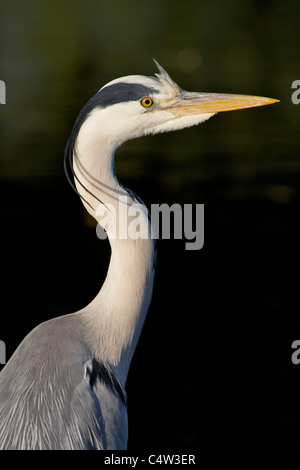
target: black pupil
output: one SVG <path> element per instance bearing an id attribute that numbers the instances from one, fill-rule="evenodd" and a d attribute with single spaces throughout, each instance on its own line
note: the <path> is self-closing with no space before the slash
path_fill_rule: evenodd
<path id="1" fill-rule="evenodd" d="M 146 105 L 150 105 L 151 102 L 150 99 L 146 99 L 145 102 Z"/>

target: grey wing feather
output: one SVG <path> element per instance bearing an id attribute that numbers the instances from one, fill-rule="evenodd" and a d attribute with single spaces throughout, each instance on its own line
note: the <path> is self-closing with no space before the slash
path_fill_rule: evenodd
<path id="1" fill-rule="evenodd" d="M 38 326 L 25 338 L 0 374 L 0 449 L 127 449 L 127 412 L 124 392 L 108 366 L 100 363 L 93 358 L 80 334 L 81 328 L 76 317 L 70 315 L 48 321 Z"/>
<path id="2" fill-rule="evenodd" d="M 84 449 L 89 449 L 105 450 L 110 449 L 126 449 L 127 445 L 127 409 L 124 394 L 120 394 L 118 388 L 115 384 L 116 380 L 108 367 L 93 359 L 88 361 L 84 365 L 85 371 L 83 380 L 75 387 L 72 403 L 72 417 L 70 431 L 67 436 L 65 447 L 79 448 L 82 444 Z"/>

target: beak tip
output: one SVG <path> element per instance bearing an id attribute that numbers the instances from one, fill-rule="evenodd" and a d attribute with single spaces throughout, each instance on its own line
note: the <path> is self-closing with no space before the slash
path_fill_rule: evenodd
<path id="1" fill-rule="evenodd" d="M 280 100 L 272 98 L 267 98 L 267 100 L 266 104 L 273 104 L 279 102 L 280 102 Z"/>

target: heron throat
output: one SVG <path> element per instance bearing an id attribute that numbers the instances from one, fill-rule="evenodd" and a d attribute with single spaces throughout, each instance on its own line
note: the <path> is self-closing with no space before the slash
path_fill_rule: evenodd
<path id="1" fill-rule="evenodd" d="M 147 208 L 134 194 L 119 183 L 114 171 L 114 158 L 116 147 L 100 134 L 98 128 L 94 136 L 91 136 L 91 125 L 88 129 L 82 126 L 75 143 L 73 151 L 73 166 L 75 185 L 85 207 L 107 234 L 111 248 L 111 256 L 106 278 L 98 294 L 90 304 L 79 312 L 85 325 L 87 341 L 94 357 L 103 362 L 110 364 L 121 384 L 125 385 L 129 368 L 151 300 L 154 276 L 155 256 L 154 242 L 151 237 L 151 222 Z M 130 229 L 133 225 L 138 226 L 138 233 L 133 234 Z M 137 216 L 137 206 L 140 210 Z M 138 216 L 138 223 L 135 223 Z"/>

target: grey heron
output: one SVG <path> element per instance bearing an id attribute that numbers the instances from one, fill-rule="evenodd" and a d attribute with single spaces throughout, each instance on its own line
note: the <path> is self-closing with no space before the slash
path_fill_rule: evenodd
<path id="1" fill-rule="evenodd" d="M 97 92 L 84 107 L 76 120 L 65 150 L 65 166 L 70 179 L 87 210 L 107 231 L 111 247 L 111 257 L 106 278 L 98 294 L 92 302 L 80 311 L 52 319 L 40 324 L 25 337 L 0 374 L 0 449 L 127 449 L 128 425 L 125 386 L 130 365 L 151 300 L 155 265 L 155 246 L 151 236 L 142 238 L 114 236 L 107 218 L 105 225 L 98 209 L 105 207 L 108 215 L 113 207 L 117 215 L 120 211 L 120 196 L 127 196 L 125 205 L 128 210 L 136 203 L 142 204 L 137 196 L 118 181 L 114 169 L 114 153 L 124 141 L 145 135 L 177 130 L 196 125 L 208 119 L 218 112 L 272 104 L 277 100 L 262 97 L 226 94 L 186 92 L 177 85 L 157 62 L 158 72 L 152 77 L 135 75 L 119 78 L 108 83 Z M 151 222 L 145 206 L 141 216 L 142 223 L 151 231 Z"/>

